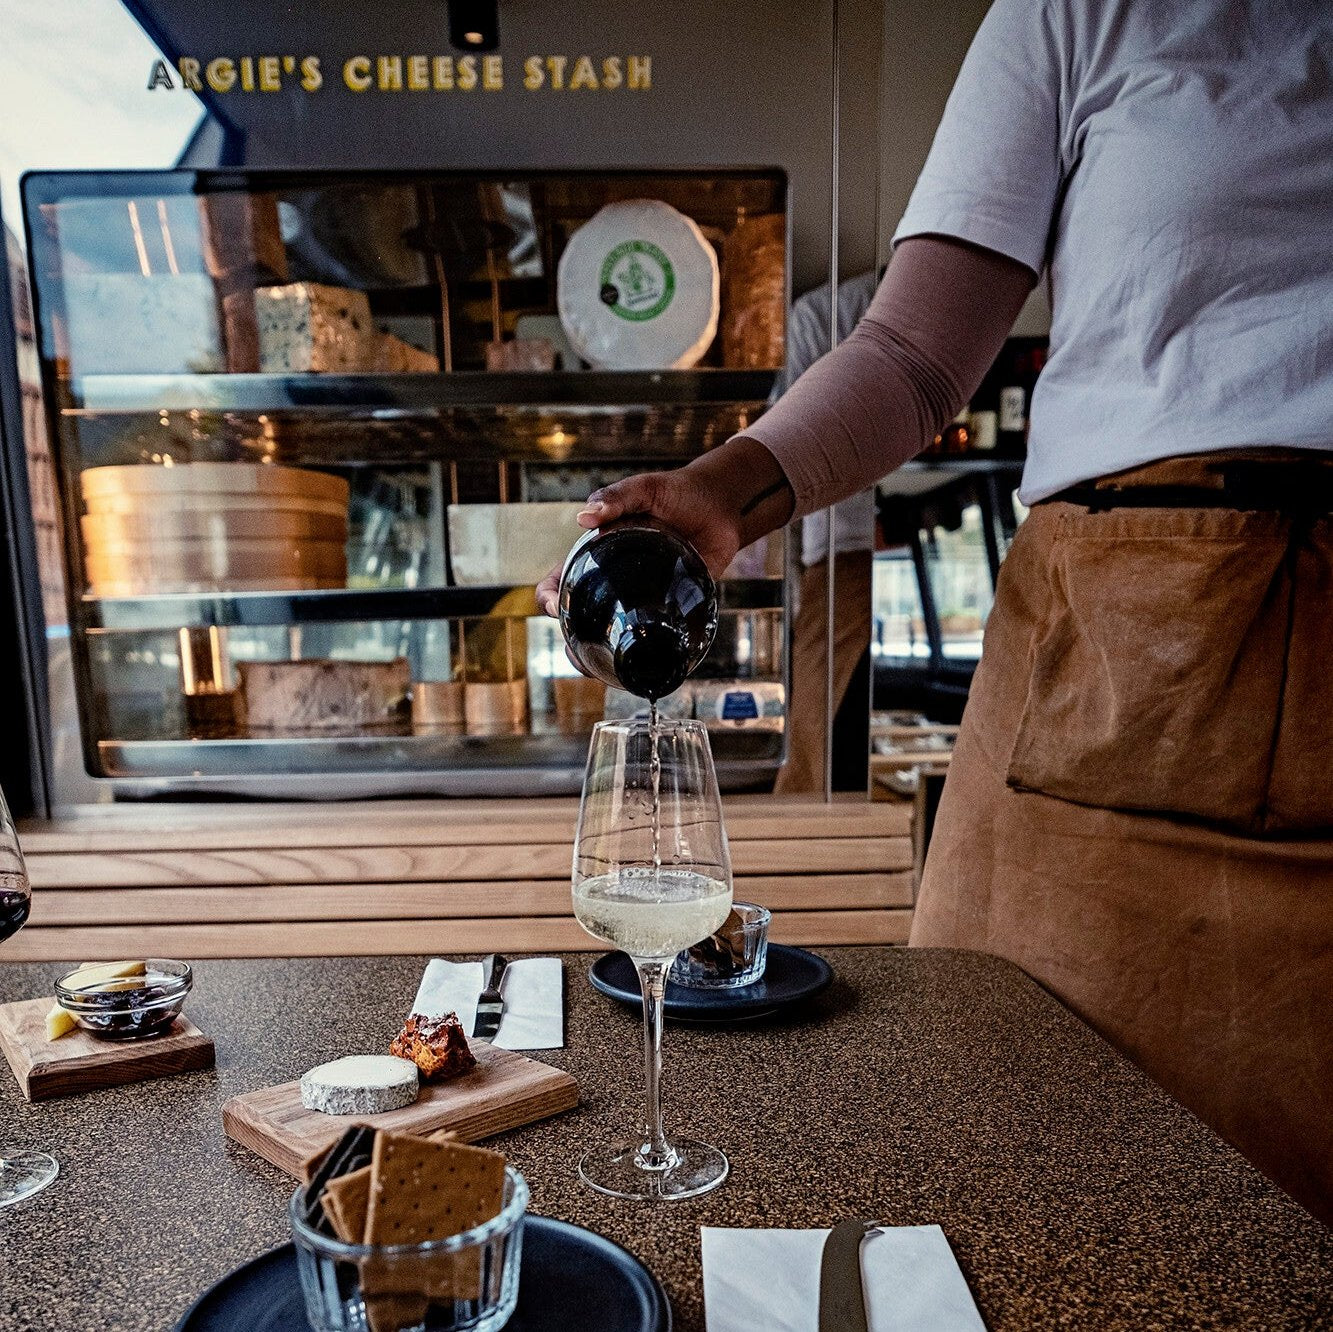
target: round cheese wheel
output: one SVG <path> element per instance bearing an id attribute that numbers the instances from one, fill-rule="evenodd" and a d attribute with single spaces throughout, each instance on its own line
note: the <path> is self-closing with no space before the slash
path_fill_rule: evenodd
<path id="1" fill-rule="evenodd" d="M 136 515 L 203 511 L 233 513 L 277 513 L 286 512 L 347 518 L 348 499 L 321 499 L 299 494 L 247 494 L 184 491 L 176 492 L 145 492 L 112 492 L 85 496 L 85 506 L 89 514 Z"/>
<path id="2" fill-rule="evenodd" d="M 649 369 L 688 368 L 699 361 L 716 334 L 719 309 L 719 269 L 715 253 L 694 221 L 667 204 L 657 200 L 635 200 L 608 204 L 571 236 L 558 266 L 557 304 L 562 326 L 578 354 L 595 367 L 607 369 Z"/>
<path id="3" fill-rule="evenodd" d="M 345 1057 L 317 1066 L 302 1077 L 300 1084 L 302 1104 L 307 1109 L 334 1115 L 371 1114 L 382 1113 L 412 1104 L 418 1097 L 419 1081 L 417 1066 L 410 1061 L 387 1055 L 358 1055 Z"/>
<path id="4" fill-rule="evenodd" d="M 346 512 L 336 515 L 296 510 L 224 509 L 168 510 L 162 513 L 143 508 L 131 513 L 89 513 L 79 520 L 87 545 L 150 544 L 204 541 L 219 543 L 241 540 L 305 540 L 346 542 L 347 535 Z"/>
<path id="5" fill-rule="evenodd" d="M 80 475 L 82 495 L 89 501 L 105 495 L 142 494 L 180 494 L 296 495 L 318 500 L 333 500 L 345 505 L 349 495 L 348 481 L 332 474 L 277 464 L 259 464 L 243 462 L 193 462 L 169 466 L 148 464 L 111 465 L 85 469 Z"/>

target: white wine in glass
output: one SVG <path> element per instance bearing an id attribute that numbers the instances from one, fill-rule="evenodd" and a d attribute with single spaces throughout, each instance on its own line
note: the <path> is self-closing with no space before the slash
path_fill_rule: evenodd
<path id="1" fill-rule="evenodd" d="M 30 907 L 30 885 L 15 827 L 3 796 L 0 792 L 0 943 L 16 934 L 26 921 Z M 5 1143 L 0 1143 L 0 1207 L 22 1201 L 46 1187 L 58 1174 L 58 1163 L 46 1153 L 29 1150 L 6 1150 Z"/>
<path id="2" fill-rule="evenodd" d="M 710 936 L 726 920 L 732 905 L 732 877 L 719 793 L 706 730 L 700 722 L 599 722 L 592 737 L 575 841 L 572 902 L 577 920 L 593 937 L 627 952 L 638 969 L 644 1006 L 646 1107 L 643 1136 L 586 1152 L 578 1168 L 585 1183 L 602 1192 L 623 1198 L 665 1200 L 692 1197 L 720 1185 L 728 1172 L 727 1158 L 716 1148 L 696 1140 L 664 1135 L 661 1103 L 661 1048 L 666 977 L 676 954 Z"/>

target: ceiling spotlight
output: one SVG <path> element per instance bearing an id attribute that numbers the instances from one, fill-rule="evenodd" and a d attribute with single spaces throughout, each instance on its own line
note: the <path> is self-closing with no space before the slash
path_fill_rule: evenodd
<path id="1" fill-rule="evenodd" d="M 448 0 L 449 34 L 451 44 L 457 49 L 472 51 L 491 51 L 497 49 L 499 44 L 498 19 L 498 0 Z"/>

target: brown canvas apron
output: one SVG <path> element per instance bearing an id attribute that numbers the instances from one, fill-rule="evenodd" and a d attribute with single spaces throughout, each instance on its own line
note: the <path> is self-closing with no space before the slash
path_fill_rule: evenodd
<path id="1" fill-rule="evenodd" d="M 1036 505 L 1006 559 L 938 818 L 913 926 L 912 945 L 976 948 L 1009 958 L 1038 980 L 1326 1222 L 1333 1223 L 1333 518 L 1298 499 L 1333 483 L 1333 454 L 1263 452 L 1172 459 L 1097 484 L 1127 488 L 1143 504 L 1096 511 L 1086 501 Z M 1273 508 L 1243 512 L 1236 497 L 1271 492 Z M 1263 464 L 1257 476 L 1226 471 L 1250 457 Z"/>

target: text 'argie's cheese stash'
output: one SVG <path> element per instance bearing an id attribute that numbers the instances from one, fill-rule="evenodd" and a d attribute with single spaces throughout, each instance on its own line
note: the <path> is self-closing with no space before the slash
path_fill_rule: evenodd
<path id="1" fill-rule="evenodd" d="M 278 93 L 295 90 L 314 95 L 333 83 L 353 92 L 422 93 L 501 91 L 512 85 L 527 91 L 649 91 L 652 86 L 652 56 L 644 55 L 533 54 L 521 59 L 522 76 L 506 84 L 506 67 L 503 55 L 359 54 L 331 58 L 317 55 L 256 55 L 203 57 L 182 55 L 173 64 L 160 58 L 152 63 L 147 80 L 147 90 L 229 93 Z"/>

